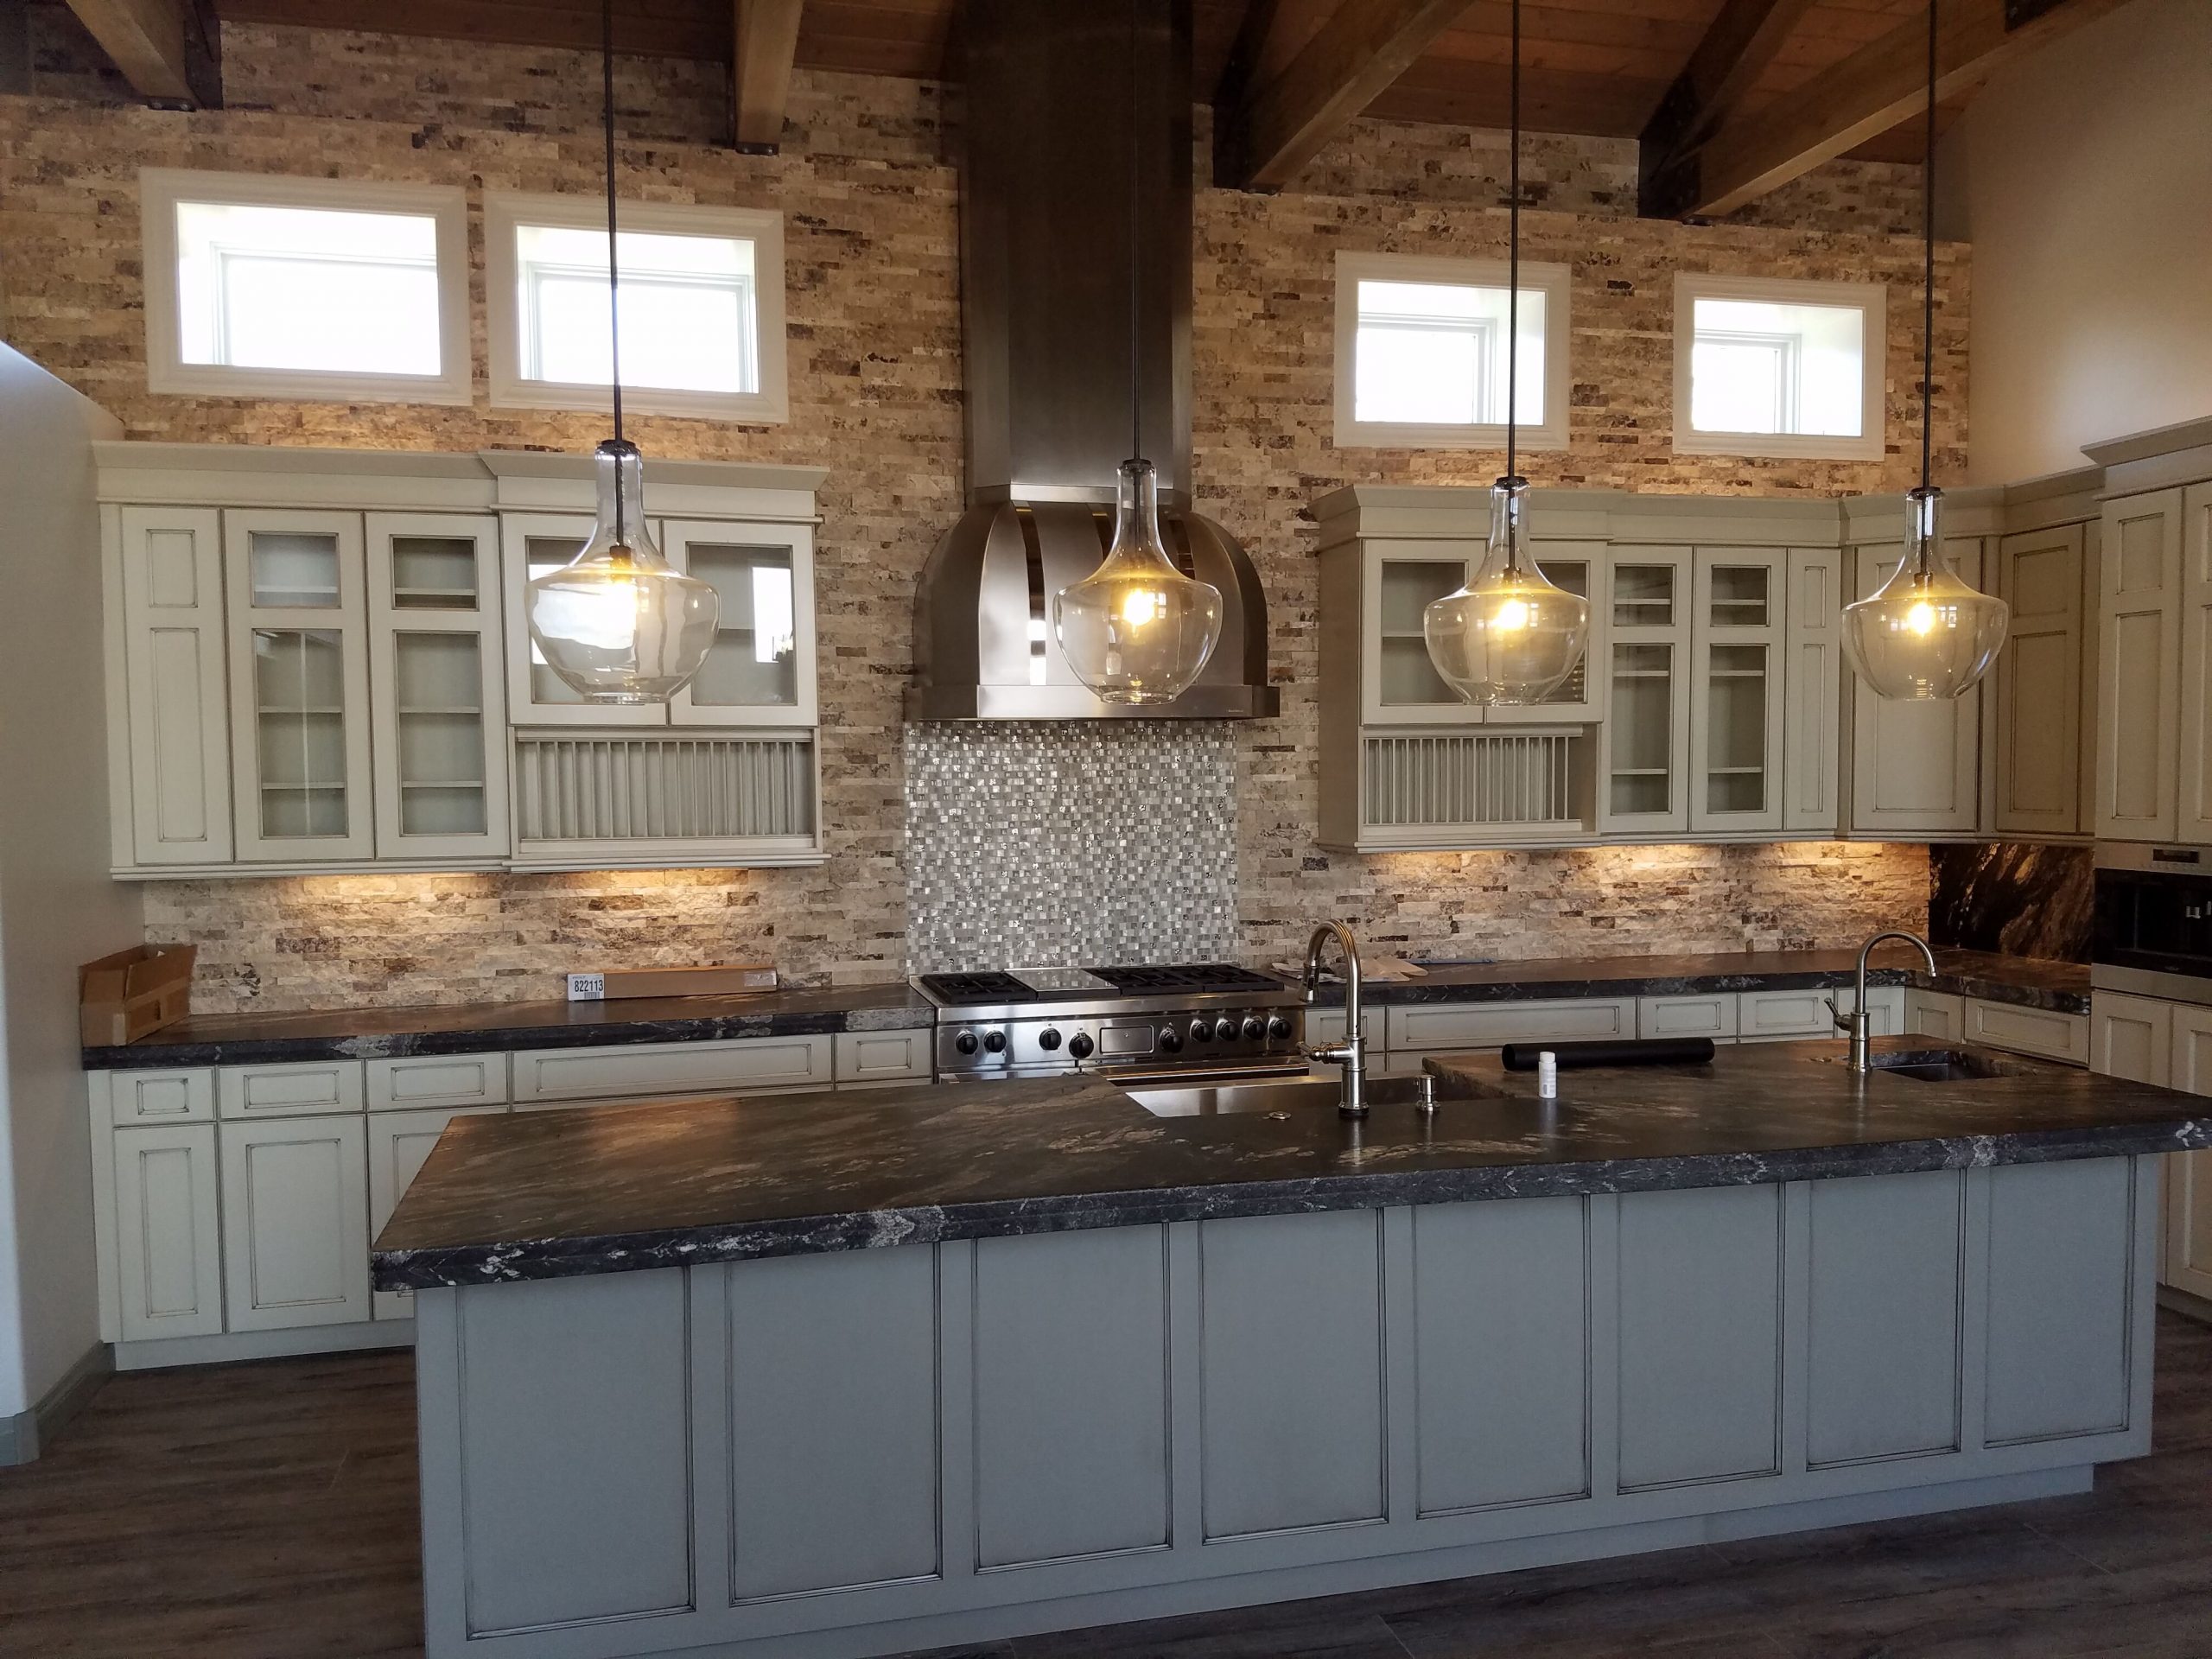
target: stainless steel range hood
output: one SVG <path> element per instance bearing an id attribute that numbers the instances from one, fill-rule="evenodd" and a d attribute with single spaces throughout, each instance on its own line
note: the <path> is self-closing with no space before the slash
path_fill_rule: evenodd
<path id="1" fill-rule="evenodd" d="M 969 509 L 932 551 L 917 593 L 914 681 L 906 698 L 908 719 L 1253 718 L 1277 714 L 1280 696 L 1268 683 L 1265 597 L 1249 558 L 1226 530 L 1189 509 L 1192 164 L 1189 0 L 968 0 L 960 23 L 966 56 L 962 251 Z M 1138 431 L 1160 477 L 1163 536 L 1179 564 L 1223 594 L 1224 634 L 1198 682 L 1172 703 L 1136 707 L 1104 704 L 1073 676 L 1051 633 L 1052 596 L 1096 568 L 1109 537 L 1116 477 L 1131 439 L 1131 260 L 1137 267 Z M 1141 237 L 1131 236 L 1131 168 L 1144 210 Z"/>

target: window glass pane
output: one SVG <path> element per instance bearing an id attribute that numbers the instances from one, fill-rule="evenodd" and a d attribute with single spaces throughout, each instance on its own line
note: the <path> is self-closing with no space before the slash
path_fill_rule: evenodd
<path id="1" fill-rule="evenodd" d="M 176 207 L 180 353 L 185 363 L 296 371 L 436 375 L 442 368 L 435 219 L 428 215 L 324 210 L 259 205 L 181 201 Z"/>
<path id="2" fill-rule="evenodd" d="M 1692 426 L 1704 431 L 1859 436 L 1866 429 L 1862 403 L 1866 314 L 1858 307 L 1699 298 L 1694 301 L 1694 337 L 1692 355 Z"/>
<path id="3" fill-rule="evenodd" d="M 1502 424 L 1508 385 L 1508 291 L 1504 287 L 1362 279 L 1357 285 L 1357 325 L 1354 352 L 1354 417 L 1357 421 L 1439 425 Z M 1524 289 L 1520 296 L 1517 418 L 1535 425 L 1543 421 L 1545 295 Z"/>
<path id="4" fill-rule="evenodd" d="M 623 232 L 619 238 L 624 384 L 726 394 L 759 391 L 753 244 L 746 238 Z M 563 227 L 522 226 L 517 231 L 518 343 L 524 378 L 562 384 L 606 385 L 611 379 L 605 232 Z"/>

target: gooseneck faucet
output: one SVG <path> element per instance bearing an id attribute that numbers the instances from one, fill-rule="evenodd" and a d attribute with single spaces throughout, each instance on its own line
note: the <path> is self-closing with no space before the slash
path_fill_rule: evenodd
<path id="1" fill-rule="evenodd" d="M 1892 939 L 1911 944 L 1921 951 L 1931 976 L 1938 972 L 1933 950 L 1925 939 L 1912 932 L 1891 930 L 1878 933 L 1866 941 L 1859 956 L 1855 978 L 1855 1006 L 1849 1016 L 1837 1009 L 1833 996 L 1828 1001 L 1836 1027 L 1848 1034 L 1848 1067 L 1854 1074 L 1866 1075 L 1871 1071 L 1870 1044 L 1871 1018 L 1867 1006 L 1867 977 L 1869 957 L 1877 945 Z"/>
<path id="2" fill-rule="evenodd" d="M 1315 928 L 1308 941 L 1302 980 L 1308 1004 L 1314 1001 L 1319 987 L 1323 950 L 1333 937 L 1341 949 L 1345 993 L 1346 1038 L 1337 1046 L 1308 1048 L 1306 1052 L 1309 1061 L 1339 1064 L 1344 1073 L 1338 1115 L 1348 1119 L 1363 1119 L 1369 1114 L 1363 1090 L 1363 1052 L 1361 967 L 1357 940 L 1345 923 L 1332 920 Z"/>

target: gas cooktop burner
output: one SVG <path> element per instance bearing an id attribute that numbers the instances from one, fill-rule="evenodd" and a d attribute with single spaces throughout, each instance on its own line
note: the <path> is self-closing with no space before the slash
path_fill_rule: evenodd
<path id="1" fill-rule="evenodd" d="M 1034 1001 L 1039 994 L 1038 990 L 1010 973 L 1000 971 L 925 974 L 918 979 L 922 990 L 942 1003 L 1003 1003 Z"/>
<path id="2" fill-rule="evenodd" d="M 1279 980 L 1235 964 L 1212 963 L 1164 966 L 1096 967 L 1089 970 L 1116 990 L 1128 995 L 1199 994 L 1279 991 L 1284 988 Z"/>

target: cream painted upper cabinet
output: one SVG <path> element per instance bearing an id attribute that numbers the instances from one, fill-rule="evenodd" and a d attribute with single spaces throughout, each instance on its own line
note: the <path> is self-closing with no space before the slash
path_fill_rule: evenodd
<path id="1" fill-rule="evenodd" d="M 2182 538 L 2184 493 L 2178 487 L 2109 500 L 2104 505 L 2100 587 L 2100 683 L 2098 702 L 2096 835 L 2102 839 L 2167 842 L 2177 839 L 2177 746 L 2184 678 Z"/>
<path id="2" fill-rule="evenodd" d="M 1916 702 L 1880 698 L 1853 675 L 1850 694 L 1853 750 L 1850 830 L 1859 836 L 1961 836 L 1974 833 L 1980 822 L 1980 745 L 1982 689 L 1979 685 L 1955 701 Z M 1853 600 L 1871 596 L 1896 569 L 1902 556 L 1901 543 L 1891 543 L 1857 547 Z M 1945 549 L 1963 581 L 1982 586 L 1982 541 L 1977 537 L 1947 538 Z"/>
<path id="3" fill-rule="evenodd" d="M 1999 540 L 1994 590 L 2012 607 L 2008 638 L 1990 676 L 1993 725 L 1994 805 L 1991 829 L 2000 835 L 2074 835 L 2081 832 L 2082 696 L 2085 525 L 2069 524 L 2005 536 Z"/>
<path id="4" fill-rule="evenodd" d="M 297 862 L 365 859 L 374 851 L 363 531 L 359 514 L 300 510 L 227 511 L 224 516 L 226 569 L 231 623 L 230 667 L 237 851 L 241 861 Z"/>
<path id="5" fill-rule="evenodd" d="M 377 846 L 383 857 L 480 859 L 505 854 L 510 839 L 497 526 L 487 515 L 372 513 L 365 518 Z"/>
<path id="6" fill-rule="evenodd" d="M 2212 482 L 2190 486 L 2183 492 L 2181 550 L 2182 559 L 2179 743 L 2176 840 L 2190 844 L 2212 844 Z"/>
<path id="7" fill-rule="evenodd" d="M 1778 550 L 1700 549 L 1694 557 L 1689 822 L 1693 831 L 1777 831 L 1782 828 L 1783 648 L 1787 556 Z"/>
<path id="8" fill-rule="evenodd" d="M 511 513 L 501 515 L 506 632 L 513 645 L 507 656 L 507 701 L 515 725 L 582 725 L 605 728 L 666 726 L 666 706 L 594 704 L 556 674 L 530 636 L 526 601 L 527 582 L 571 562 L 594 533 L 594 519 L 588 514 Z M 654 523 L 652 533 L 659 537 L 663 527 Z"/>
<path id="9" fill-rule="evenodd" d="M 674 725 L 813 727 L 817 722 L 812 531 L 809 526 L 669 519 L 664 524 L 664 551 L 677 568 L 712 584 L 720 598 L 716 639 L 697 675 L 672 699 L 668 714 Z"/>
<path id="10" fill-rule="evenodd" d="M 1491 723 L 1522 725 L 1535 723 L 1586 723 L 1603 718 L 1606 692 L 1608 615 L 1601 602 L 1607 550 L 1602 543 L 1548 538 L 1532 541 L 1531 552 L 1547 580 L 1590 602 L 1589 629 L 1584 656 L 1565 681 L 1535 706 L 1497 711 L 1490 716 Z"/>
<path id="11" fill-rule="evenodd" d="M 1840 647 L 1842 575 L 1847 557 L 1840 548 L 1793 548 L 1789 554 L 1783 654 L 1783 828 L 1789 831 L 1832 836 L 1840 825 L 1840 681 L 1847 671 Z"/>
<path id="12" fill-rule="evenodd" d="M 226 680 L 227 623 L 223 585 L 220 513 L 213 508 L 124 505 L 103 512 L 108 558 L 109 729 L 116 782 L 113 858 L 118 867 L 226 864 L 233 853 L 230 741 Z"/>
<path id="13" fill-rule="evenodd" d="M 1609 700 L 1599 736 L 1599 826 L 1605 833 L 1653 836 L 1688 831 L 1690 821 L 1690 726 L 1693 700 L 1689 689 L 1694 564 L 1690 549 L 1681 547 L 1616 547 L 1612 551 L 1605 594 L 1610 627 Z"/>

